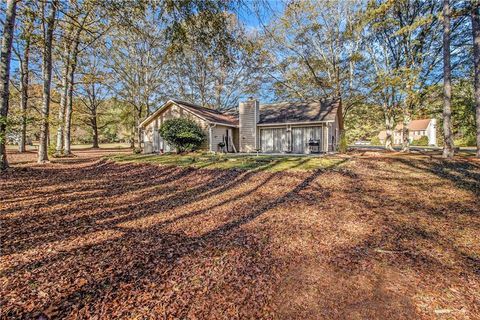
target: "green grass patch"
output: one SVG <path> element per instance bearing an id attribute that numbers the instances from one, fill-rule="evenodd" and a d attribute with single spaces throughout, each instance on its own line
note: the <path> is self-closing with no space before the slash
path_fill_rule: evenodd
<path id="1" fill-rule="evenodd" d="M 180 155 L 171 153 L 161 155 L 153 154 L 133 154 L 108 156 L 107 158 L 116 162 L 139 163 L 149 163 L 161 165 L 187 166 L 196 168 L 215 169 L 233 169 L 248 170 L 271 171 L 298 170 L 302 171 L 333 167 L 341 165 L 345 162 L 345 159 L 335 155 L 321 156 L 316 156 L 258 155 L 213 154 L 203 153 L 193 153 Z"/>

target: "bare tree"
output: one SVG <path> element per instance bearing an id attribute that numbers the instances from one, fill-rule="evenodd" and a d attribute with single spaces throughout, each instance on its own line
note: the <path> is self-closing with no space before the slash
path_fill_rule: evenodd
<path id="1" fill-rule="evenodd" d="M 428 1 L 424 2 L 416 0 L 406 1 L 394 2 L 392 15 L 396 19 L 399 29 L 397 33 L 399 37 L 399 43 L 404 61 L 401 67 L 398 71 L 402 74 L 404 84 L 403 88 L 404 96 L 402 100 L 403 134 L 402 152 L 410 152 L 410 145 L 409 126 L 415 109 L 418 108 L 421 102 L 422 91 L 425 87 L 427 82 L 426 79 L 432 70 L 434 65 L 439 62 L 441 50 L 436 50 L 437 44 L 441 39 L 438 37 L 439 21 L 437 14 L 441 8 L 438 2 L 434 1 Z"/>
<path id="2" fill-rule="evenodd" d="M 28 98 L 29 98 L 28 93 L 30 68 L 29 64 L 30 56 L 30 49 L 32 40 L 34 25 L 35 16 L 34 16 L 33 12 L 29 11 L 26 13 L 28 17 L 23 31 L 24 35 L 24 39 L 25 43 L 22 56 L 20 59 L 20 69 L 21 75 L 20 81 L 21 89 L 21 108 L 22 112 L 21 127 L 21 136 L 19 146 L 19 152 L 26 152 L 26 142 L 27 120 Z"/>
<path id="3" fill-rule="evenodd" d="M 441 47 L 439 33 L 441 27 L 437 16 L 441 9 L 439 1 L 430 0 L 378 1 L 369 1 L 366 12 L 367 20 L 371 20 L 369 26 L 379 31 L 385 36 L 383 41 L 392 53 L 393 67 L 389 75 L 399 87 L 396 93 L 398 104 L 402 118 L 402 152 L 409 152 L 410 141 L 409 126 L 412 118 L 417 110 L 421 107 L 422 97 L 427 91 L 432 72 L 436 70 L 435 66 L 441 61 Z"/>
<path id="4" fill-rule="evenodd" d="M 225 45 L 227 55 L 215 54 L 216 39 L 212 39 L 210 43 L 206 44 L 196 38 L 195 27 L 187 28 L 186 42 L 183 47 L 181 53 L 177 53 L 168 59 L 174 65 L 167 71 L 169 76 L 174 78 L 173 85 L 169 83 L 168 91 L 187 101 L 198 101 L 202 106 L 223 109 L 238 105 L 239 98 L 248 93 L 253 94 L 257 92 L 264 75 L 262 65 L 265 59 L 264 51 L 259 41 L 256 41 L 254 34 L 248 34 L 237 20 L 231 19 L 227 27 L 233 39 Z M 193 20 L 192 25 L 197 21 Z"/>
<path id="5" fill-rule="evenodd" d="M 79 93 L 81 105 L 80 112 L 82 122 L 92 130 L 92 148 L 99 148 L 99 130 L 112 123 L 110 122 L 101 121 L 102 116 L 104 116 L 104 106 L 106 106 L 106 98 L 108 93 L 108 89 L 106 85 L 108 74 L 104 71 L 104 67 L 102 64 L 102 57 L 99 50 L 96 48 L 92 48 L 86 52 L 88 56 L 87 61 L 81 65 L 80 73 L 83 75 L 77 90 Z"/>
<path id="6" fill-rule="evenodd" d="M 83 28 L 83 23 L 81 28 L 77 28 L 74 35 L 70 60 L 69 59 L 70 64 L 67 75 L 67 93 L 66 102 L 67 100 L 65 115 L 64 126 L 64 132 L 63 155 L 71 155 L 71 126 L 73 107 L 73 96 L 75 80 L 75 73 L 77 65 L 78 59 L 79 48 L 80 40 L 81 33 Z"/>
<path id="7" fill-rule="evenodd" d="M 444 79 L 443 86 L 443 135 L 444 139 L 443 158 L 450 158 L 454 156 L 454 147 L 452 135 L 452 126 L 451 119 L 452 115 L 451 104 L 451 72 L 450 49 L 450 42 L 451 32 L 450 19 L 451 13 L 449 0 L 444 0 L 443 3 L 443 75 Z"/>
<path id="8" fill-rule="evenodd" d="M 145 116 L 149 114 L 152 106 L 157 104 L 160 98 L 164 98 L 162 87 L 166 78 L 164 66 L 166 59 L 166 44 L 164 40 L 165 27 L 155 14 L 147 13 L 140 13 L 132 25 L 125 26 L 117 23 L 108 36 L 106 48 L 106 55 L 108 59 L 108 66 L 113 72 L 116 81 L 110 86 L 114 92 L 131 106 L 135 120 L 135 124 L 132 128 L 131 137 L 131 146 L 135 146 L 135 135 L 140 146 L 142 134 L 138 126 Z"/>
<path id="9" fill-rule="evenodd" d="M 2 44 L 0 58 L 0 77 L 1 81 L 0 94 L 0 151 L 0 170 L 5 170 L 8 166 L 5 144 L 6 144 L 6 129 L 9 104 L 9 93 L 10 71 L 10 65 L 13 39 L 16 13 L 17 0 L 7 0 L 7 6 L 5 14 L 5 19 L 2 38 Z"/>
<path id="10" fill-rule="evenodd" d="M 476 119 L 476 131 L 477 153 L 477 157 L 480 157 L 480 4 L 478 0 L 472 0 L 471 16 L 472 24 L 473 45 L 473 49 L 474 66 L 475 74 L 474 81 L 475 91 Z"/>
<path id="11" fill-rule="evenodd" d="M 340 98 L 345 110 L 359 102 L 357 92 L 359 82 L 358 69 L 358 55 L 361 43 L 359 29 L 354 27 L 359 23 L 358 19 L 360 6 L 358 1 L 324 1 L 320 7 L 317 1 L 310 1 L 293 2 L 288 5 L 283 15 L 270 25 L 263 28 L 272 50 L 268 51 L 272 65 L 276 65 L 271 74 L 278 87 L 277 95 L 300 99 Z"/>
<path id="12" fill-rule="evenodd" d="M 43 80 L 42 101 L 41 116 L 40 139 L 38 154 L 38 162 L 41 163 L 48 161 L 49 124 L 50 103 L 51 91 L 52 65 L 52 56 L 53 34 L 55 26 L 56 17 L 59 0 L 53 0 L 49 7 L 49 12 L 47 17 L 43 16 L 45 15 L 46 4 L 43 5 L 42 12 L 42 22 L 43 40 L 42 49 L 43 53 L 42 60 L 42 76 Z"/>
<path id="13" fill-rule="evenodd" d="M 398 112 L 400 82 L 398 77 L 394 71 L 399 65 L 399 51 L 398 47 L 389 45 L 390 36 L 383 30 L 376 30 L 374 29 L 365 45 L 365 48 L 368 54 L 368 64 L 367 68 L 369 75 L 369 100 L 372 99 L 374 103 L 381 104 L 384 117 L 386 137 L 385 138 L 385 148 L 390 151 L 393 151 L 393 135 L 395 124 L 395 119 Z"/>
<path id="14" fill-rule="evenodd" d="M 63 68 L 61 76 L 60 97 L 60 102 L 58 116 L 58 122 L 56 142 L 56 155 L 61 155 L 62 151 L 63 153 L 64 143 L 65 114 L 67 106 L 68 84 L 69 83 L 68 78 L 70 69 L 71 47 L 72 41 L 71 43 L 70 35 L 72 31 L 72 23 L 66 29 L 64 34 L 63 45 L 63 52 L 62 56 L 63 60 Z"/>

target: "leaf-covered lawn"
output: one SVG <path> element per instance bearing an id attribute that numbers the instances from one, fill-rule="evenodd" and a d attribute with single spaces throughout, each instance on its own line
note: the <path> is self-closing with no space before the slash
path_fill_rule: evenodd
<path id="1" fill-rule="evenodd" d="M 233 169 L 250 170 L 267 171 L 300 170 L 300 171 L 331 167 L 339 165 L 345 161 L 345 157 L 332 155 L 328 156 L 314 156 L 260 155 L 215 154 L 207 153 L 200 153 L 180 154 L 169 153 L 161 155 L 153 154 L 129 154 L 115 155 L 108 158 L 117 162 L 138 163 L 149 163 L 163 165 L 188 166 L 188 167 L 208 169 Z"/>
<path id="2" fill-rule="evenodd" d="M 339 164 L 308 171 L 281 171 L 209 170 L 177 166 L 161 166 L 144 163 L 118 163 L 100 159 L 102 152 L 81 151 L 77 158 L 41 166 L 35 165 L 17 155 L 11 158 L 15 168 L 0 176 L 1 260 L 0 289 L 1 317 L 35 319 L 39 317 L 93 319 L 271 319 L 476 319 L 480 313 L 480 163 L 464 159 L 448 162 L 426 156 L 348 155 Z"/>

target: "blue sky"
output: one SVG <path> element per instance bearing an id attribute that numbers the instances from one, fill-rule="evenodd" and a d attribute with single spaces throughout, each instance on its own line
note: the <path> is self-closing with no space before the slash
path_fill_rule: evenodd
<path id="1" fill-rule="evenodd" d="M 256 28 L 261 27 L 262 23 L 268 23 L 272 17 L 274 13 L 278 13 L 283 11 L 285 4 L 285 0 L 248 0 L 250 1 L 245 1 L 243 5 L 239 8 L 238 15 L 240 19 L 247 27 Z"/>

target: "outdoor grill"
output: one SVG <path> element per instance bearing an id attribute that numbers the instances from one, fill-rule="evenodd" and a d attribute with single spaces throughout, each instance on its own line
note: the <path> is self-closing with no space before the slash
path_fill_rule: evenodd
<path id="1" fill-rule="evenodd" d="M 308 145 L 310 153 L 320 153 L 320 140 L 309 139 Z"/>

